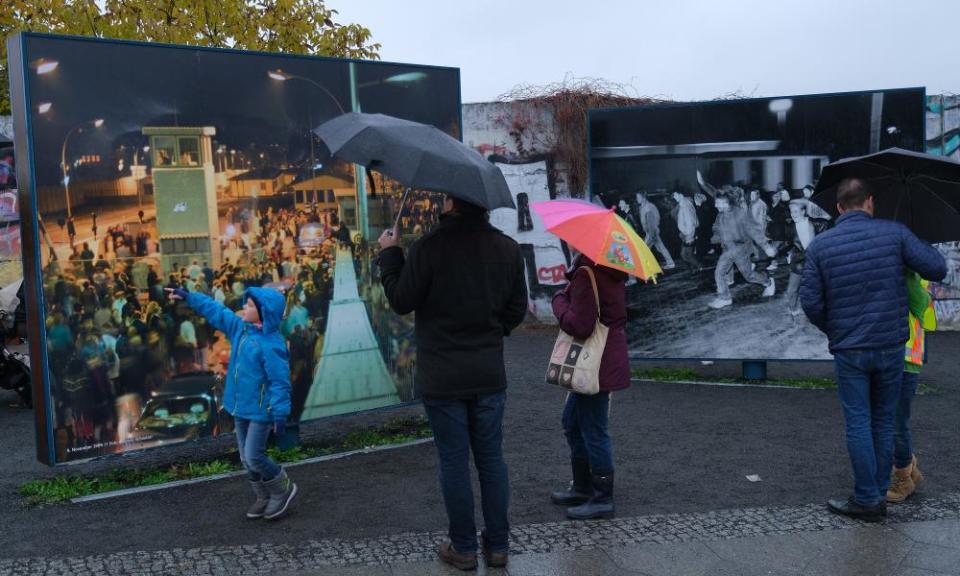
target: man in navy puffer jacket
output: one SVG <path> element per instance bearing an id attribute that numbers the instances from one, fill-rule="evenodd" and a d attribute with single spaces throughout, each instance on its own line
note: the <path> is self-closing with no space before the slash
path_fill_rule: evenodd
<path id="1" fill-rule="evenodd" d="M 855 479 L 854 495 L 846 500 L 830 500 L 827 505 L 832 512 L 870 521 L 878 521 L 886 515 L 886 498 L 892 462 L 894 421 L 903 369 L 904 346 L 908 338 L 907 323 L 903 321 L 908 312 L 905 272 L 908 267 L 930 281 L 942 280 L 947 272 L 945 260 L 936 249 L 918 238 L 901 223 L 873 219 L 873 197 L 866 183 L 858 178 L 840 182 L 837 193 L 839 216 L 835 227 L 816 237 L 807 250 L 800 291 L 801 304 L 808 318 L 828 336 L 830 352 L 834 355 L 839 394 L 845 416 L 847 444 Z"/>

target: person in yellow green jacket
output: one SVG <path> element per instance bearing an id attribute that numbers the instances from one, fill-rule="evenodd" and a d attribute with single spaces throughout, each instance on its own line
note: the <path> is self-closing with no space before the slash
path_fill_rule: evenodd
<path id="1" fill-rule="evenodd" d="M 921 279 L 916 272 L 908 270 L 907 279 L 910 337 L 905 347 L 905 364 L 900 396 L 896 413 L 894 444 L 894 466 L 890 486 L 887 493 L 887 501 L 891 503 L 904 502 L 916 489 L 916 485 L 924 478 L 917 465 L 917 459 L 913 451 L 910 426 L 911 404 L 916 391 L 920 372 L 926 356 L 925 332 L 936 329 L 936 319 L 927 281 Z"/>

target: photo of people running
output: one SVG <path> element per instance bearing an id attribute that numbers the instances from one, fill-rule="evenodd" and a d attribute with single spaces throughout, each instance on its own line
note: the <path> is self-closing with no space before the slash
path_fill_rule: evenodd
<path id="1" fill-rule="evenodd" d="M 726 101 L 721 103 L 666 105 L 596 111 L 591 114 L 591 190 L 594 201 L 614 209 L 636 228 L 664 269 L 655 289 L 637 282 L 628 283 L 628 340 L 634 358 L 762 359 L 829 359 L 826 338 L 802 314 L 798 296 L 806 249 L 815 237 L 833 225 L 831 213 L 811 200 L 821 168 L 836 158 L 861 155 L 890 146 L 922 149 L 923 90 L 896 90 L 887 92 Z M 829 121 L 842 116 L 845 123 Z"/>

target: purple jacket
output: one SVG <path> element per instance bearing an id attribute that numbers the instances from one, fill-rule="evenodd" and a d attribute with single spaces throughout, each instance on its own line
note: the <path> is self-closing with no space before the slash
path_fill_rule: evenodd
<path id="1" fill-rule="evenodd" d="M 625 286 L 627 275 L 621 271 L 597 265 L 582 255 L 574 261 L 575 266 L 572 273 L 568 272 L 569 283 L 566 288 L 554 295 L 552 302 L 553 311 L 558 320 L 561 329 L 576 338 L 581 339 L 589 337 L 594 331 L 597 311 L 593 290 L 588 273 L 580 268 L 587 265 L 594 270 L 598 287 L 601 312 L 600 321 L 609 328 L 608 338 L 600 366 L 599 383 L 600 391 L 614 391 L 629 388 L 631 376 L 625 328 L 626 321 Z"/>

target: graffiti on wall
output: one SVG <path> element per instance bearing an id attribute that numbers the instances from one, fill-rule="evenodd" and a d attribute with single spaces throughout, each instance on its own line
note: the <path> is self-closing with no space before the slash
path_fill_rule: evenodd
<path id="1" fill-rule="evenodd" d="M 524 259 L 529 297 L 528 309 L 535 318 L 542 322 L 555 322 L 552 312 L 551 299 L 558 288 L 567 282 L 565 275 L 567 259 L 559 239 L 547 231 L 540 220 L 530 208 L 533 203 L 550 200 L 552 196 L 551 192 L 548 163 L 544 160 L 518 164 L 496 163 L 502 171 L 517 205 L 517 209 L 501 208 L 491 212 L 490 223 L 518 242 Z"/>
<path id="2" fill-rule="evenodd" d="M 960 160 L 960 96 L 935 95 L 927 97 L 926 149 L 928 153 L 948 156 L 956 160 Z"/>
<path id="3" fill-rule="evenodd" d="M 934 154 L 944 155 L 960 162 L 960 96 L 935 95 L 927 97 L 926 116 L 926 152 Z M 960 243 L 955 242 L 937 245 L 947 260 L 948 274 L 943 282 L 933 287 L 939 330 L 960 330 Z"/>
<path id="4" fill-rule="evenodd" d="M 462 110 L 465 142 L 501 168 L 519 209 L 499 209 L 491 212 L 491 223 L 518 242 L 524 258 L 529 295 L 528 307 L 533 318 L 546 323 L 556 323 L 551 306 L 551 300 L 554 293 L 567 282 L 565 274 L 568 261 L 562 242 L 555 236 L 547 232 L 530 207 L 534 203 L 568 195 L 563 183 L 562 170 L 557 167 L 550 154 L 551 143 L 555 140 L 552 117 L 547 109 L 528 102 L 496 102 L 463 105 Z"/>

